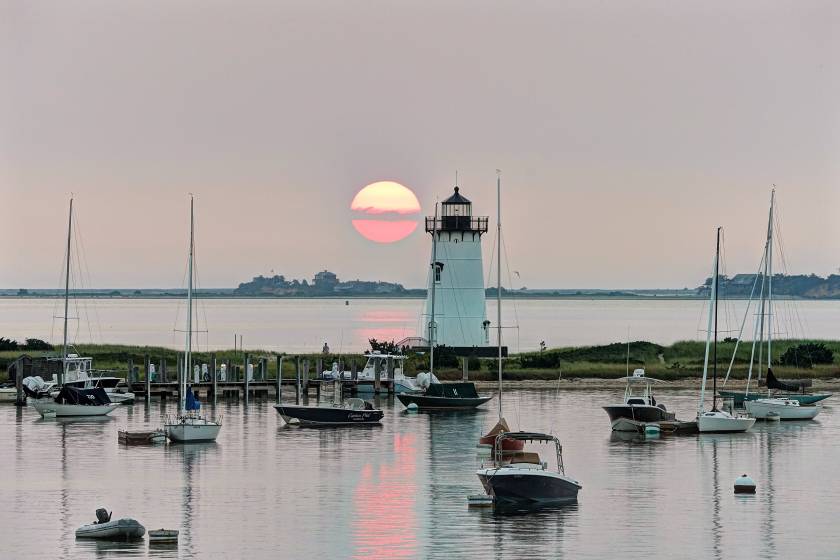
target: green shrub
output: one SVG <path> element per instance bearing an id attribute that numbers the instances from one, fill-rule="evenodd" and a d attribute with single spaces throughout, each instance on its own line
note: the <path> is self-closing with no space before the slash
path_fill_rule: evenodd
<path id="1" fill-rule="evenodd" d="M 805 343 L 790 347 L 781 355 L 778 361 L 782 365 L 795 366 L 809 368 L 816 364 L 832 364 L 834 357 L 833 352 L 822 343 Z"/>

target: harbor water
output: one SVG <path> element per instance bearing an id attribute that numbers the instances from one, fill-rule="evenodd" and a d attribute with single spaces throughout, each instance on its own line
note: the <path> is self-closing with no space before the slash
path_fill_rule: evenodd
<path id="1" fill-rule="evenodd" d="M 269 401 L 219 403 L 209 411 L 223 415 L 223 426 L 217 443 L 125 447 L 117 443 L 117 428 L 155 428 L 177 406 L 172 402 L 122 406 L 104 420 L 41 420 L 31 407 L 0 406 L 0 443 L 3 482 L 0 486 L 0 557 L 17 559 L 136 558 L 575 558 L 797 558 L 838 558 L 840 550 L 836 521 L 840 516 L 840 486 L 831 483 L 840 462 L 840 421 L 831 398 L 814 422 L 759 423 L 751 432 L 733 435 L 667 436 L 647 440 L 611 433 L 608 417 L 600 406 L 621 401 L 621 391 L 583 390 L 517 390 L 504 393 L 506 416 L 512 427 L 556 433 L 562 441 L 566 473 L 582 483 L 578 505 L 535 511 L 505 512 L 467 507 L 467 495 L 482 493 L 475 471 L 486 460 L 476 447 L 477 439 L 496 421 L 496 400 L 476 412 L 406 413 L 398 402 L 383 397 L 378 403 L 387 411 L 381 426 L 368 428 L 314 429 L 285 427 Z M 106 543 L 75 541 L 74 529 L 92 521 L 97 507 L 112 509 L 114 517 L 135 517 L 149 529 L 168 528 L 181 530 L 180 542 L 172 547 L 153 548 L 147 543 Z M 692 419 L 697 408 L 695 391 L 665 389 L 656 396 L 681 418 Z M 734 480 L 745 472 L 755 480 L 759 489 L 753 497 L 733 494 Z"/>
<path id="2" fill-rule="evenodd" d="M 198 300 L 196 342 L 199 350 L 233 348 L 235 335 L 242 335 L 245 348 L 283 351 L 291 353 L 319 352 L 326 341 L 333 352 L 357 352 L 369 348 L 368 339 L 399 341 L 422 332 L 421 318 L 423 299 L 313 299 L 218 299 Z M 629 333 L 633 340 L 645 340 L 662 344 L 705 338 L 706 302 L 702 300 L 600 299 L 511 300 L 503 306 L 504 341 L 514 352 L 536 350 L 543 341 L 549 347 L 612 343 L 626 340 Z M 80 299 L 71 301 L 70 341 L 78 343 L 98 343 L 182 347 L 186 304 L 180 299 Z M 0 336 L 16 339 L 37 338 L 54 342 L 62 337 L 62 320 L 50 318 L 63 315 L 63 299 L 8 298 L 0 300 Z M 775 303 L 775 338 L 838 339 L 837 318 L 840 314 L 840 300 L 794 301 L 781 300 Z M 747 301 L 722 301 L 720 312 L 720 331 L 722 336 L 737 336 Z M 487 317 L 495 318 L 495 300 L 487 299 Z"/>

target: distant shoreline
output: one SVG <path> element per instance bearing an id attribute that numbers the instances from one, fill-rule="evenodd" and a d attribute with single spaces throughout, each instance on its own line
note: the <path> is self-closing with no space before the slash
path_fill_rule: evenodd
<path id="1" fill-rule="evenodd" d="M 636 295 L 580 294 L 522 294 L 510 292 L 504 296 L 506 300 L 567 300 L 574 301 L 603 300 L 626 301 L 706 301 L 708 297 L 692 295 L 681 296 L 671 295 Z M 263 295 L 207 294 L 194 294 L 194 299 L 234 300 L 426 300 L 426 295 L 359 295 L 267 296 Z M 73 293 L 70 298 L 77 299 L 121 300 L 163 300 L 182 299 L 186 297 L 186 293 L 146 294 L 136 294 L 122 293 L 118 295 Z M 0 294 L 0 300 L 39 300 L 62 299 L 64 294 L 53 293 L 45 294 Z M 773 296 L 778 300 L 809 301 L 840 301 L 838 297 Z M 729 301 L 744 301 L 750 298 L 742 296 L 720 298 Z M 492 300 L 496 297 L 487 295 L 486 300 Z"/>

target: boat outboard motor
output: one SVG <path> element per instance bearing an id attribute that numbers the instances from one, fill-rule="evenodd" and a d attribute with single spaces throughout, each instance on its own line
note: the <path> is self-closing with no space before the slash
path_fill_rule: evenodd
<path id="1" fill-rule="evenodd" d="M 97 523 L 105 523 L 109 522 L 111 518 L 111 514 L 104 508 L 100 508 L 96 510 Z"/>

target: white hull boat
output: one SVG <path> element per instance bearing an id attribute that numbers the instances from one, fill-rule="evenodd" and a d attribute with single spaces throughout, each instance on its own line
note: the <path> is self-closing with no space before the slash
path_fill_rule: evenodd
<path id="1" fill-rule="evenodd" d="M 756 418 L 737 416 L 733 416 L 727 412 L 718 410 L 706 412 L 698 416 L 697 422 L 699 433 L 727 433 L 746 432 L 755 424 Z"/>
<path id="2" fill-rule="evenodd" d="M 38 401 L 34 400 L 30 404 L 43 416 L 67 417 L 78 416 L 102 416 L 107 415 L 120 406 L 119 404 L 97 405 L 59 404 L 51 400 Z"/>
<path id="3" fill-rule="evenodd" d="M 814 418 L 821 412 L 821 406 L 817 405 L 803 405 L 798 401 L 794 399 L 778 398 L 765 398 L 745 402 L 745 407 L 748 412 L 756 418 L 763 419 L 774 419 L 773 416 L 781 420 L 809 420 Z"/>
<path id="4" fill-rule="evenodd" d="M 172 441 L 182 443 L 215 441 L 220 431 L 221 423 L 212 421 L 202 417 L 180 416 L 173 422 L 165 424 L 165 431 L 168 438 Z"/>
<path id="5" fill-rule="evenodd" d="M 12 402 L 12 403 L 16 401 L 17 393 L 17 389 L 13 387 L 11 388 L 3 387 L 5 388 L 0 388 L 0 402 Z"/>
<path id="6" fill-rule="evenodd" d="M 190 210 L 190 238 L 188 268 L 187 311 L 187 325 L 185 342 L 184 365 L 184 373 L 181 377 L 181 394 L 180 411 L 177 417 L 167 419 L 164 425 L 164 429 L 167 436 L 171 441 L 180 443 L 209 442 L 215 441 L 220 431 L 221 423 L 218 419 L 211 419 L 199 414 L 200 404 L 191 388 L 187 386 L 187 372 L 192 371 L 192 338 L 193 330 L 192 325 L 193 309 L 192 305 L 194 272 L 193 273 L 194 253 L 194 202 L 191 197 Z"/>

